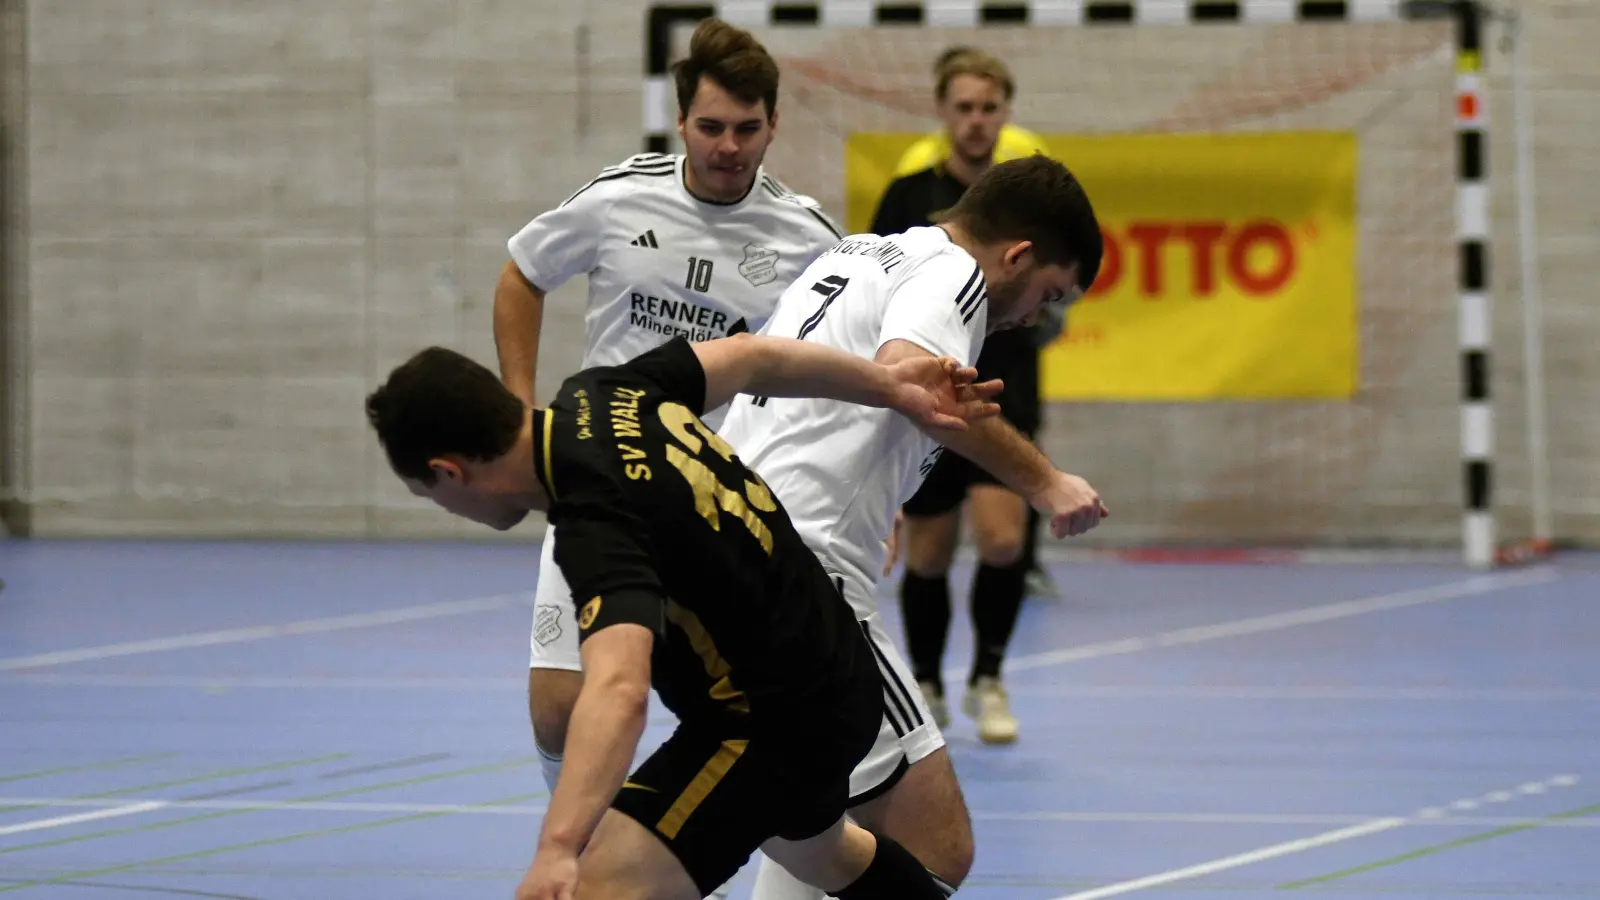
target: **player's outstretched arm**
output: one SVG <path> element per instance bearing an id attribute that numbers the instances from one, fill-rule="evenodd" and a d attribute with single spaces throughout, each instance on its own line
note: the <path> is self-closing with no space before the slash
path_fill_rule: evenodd
<path id="1" fill-rule="evenodd" d="M 517 898 L 563 896 L 555 886 L 576 886 L 577 860 L 618 791 L 622 788 L 647 720 L 650 689 L 650 658 L 654 638 L 648 627 L 622 622 L 597 631 L 584 642 L 581 652 L 585 679 L 571 717 L 564 752 L 564 765 L 546 813 L 534 861 L 517 893 Z"/>
<path id="2" fill-rule="evenodd" d="M 1002 418 L 990 417 L 973 421 L 970 428 L 955 432 L 929 433 L 944 445 L 981 466 L 1030 502 L 1039 511 L 1050 516 L 1052 532 L 1057 538 L 1081 534 L 1095 527 L 1109 512 L 1087 480 L 1058 470 L 1028 439 Z M 880 348 L 876 361 L 887 364 L 934 358 L 927 350 L 909 341 L 895 338 Z"/>
<path id="3" fill-rule="evenodd" d="M 494 292 L 493 333 L 503 381 L 510 390 L 530 406 L 535 404 L 535 382 L 545 294 L 526 279 L 514 261 L 508 261 L 502 271 Z"/>
<path id="4" fill-rule="evenodd" d="M 1000 407 L 989 401 L 1002 387 L 999 381 L 975 385 L 976 369 L 958 366 L 953 359 L 930 356 L 881 364 L 829 347 L 796 339 L 743 334 L 693 345 L 706 376 L 705 409 L 715 409 L 742 393 L 760 396 L 821 398 L 895 410 L 923 427 L 943 432 L 964 430 L 969 422 L 997 416 Z"/>

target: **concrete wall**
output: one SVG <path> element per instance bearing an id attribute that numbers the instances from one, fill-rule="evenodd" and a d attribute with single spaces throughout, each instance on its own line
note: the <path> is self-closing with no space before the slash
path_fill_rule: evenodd
<path id="1" fill-rule="evenodd" d="M 233 0 L 3 0 L 5 35 L 25 22 L 26 52 L 6 54 L 6 134 L 24 136 L 6 171 L 21 199 L 4 221 L 13 324 L 26 329 L 8 391 L 26 404 L 5 437 L 22 454 L 35 534 L 485 536 L 409 499 L 388 472 L 361 416 L 362 396 L 396 362 L 425 343 L 448 343 L 492 364 L 490 297 L 508 234 L 605 165 L 638 149 L 643 5 L 635 0 L 530 4 L 501 0 L 350 0 L 267 4 Z M 1551 448 L 1562 534 L 1600 541 L 1600 316 L 1587 300 L 1600 252 L 1600 184 L 1591 149 L 1600 137 L 1600 3 L 1577 0 L 1521 2 L 1532 42 L 1538 135 L 1540 260 L 1547 302 Z M 1445 276 L 1431 321 L 1443 338 L 1427 345 L 1430 398 L 1409 420 L 1402 409 L 1370 448 L 1382 486 L 1286 534 L 1300 540 L 1450 542 L 1458 529 L 1452 297 Z M 1239 453 L 1229 442 L 1317 440 L 1316 434 L 1245 433 L 1200 406 L 1149 424 L 1128 411 L 1091 406 L 1053 411 L 1046 449 L 1104 486 L 1110 499 L 1163 482 L 1149 474 L 1173 439 L 1199 440 L 1217 459 Z M 1527 470 L 1520 446 L 1520 363 L 1510 128 L 1499 129 L 1494 144 L 1500 459 L 1509 528 L 1516 530 Z M 1265 480 L 1191 497 L 1209 474 L 1174 472 L 1167 492 L 1146 490 L 1121 532 L 1142 539 L 1206 539 L 1217 503 L 1257 510 L 1217 533 L 1259 541 L 1296 493 Z M 555 293 L 548 308 L 540 380 L 545 394 L 576 366 L 581 337 L 582 281 Z M 807 149 L 793 121 L 771 162 L 785 180 L 833 203 L 806 167 L 838 165 Z M 1507 58 L 1493 52 L 1495 124 L 1509 124 Z M 1374 506 L 1410 524 L 1392 530 L 1349 511 Z M 1201 63 L 1161 51 L 1170 66 Z"/>

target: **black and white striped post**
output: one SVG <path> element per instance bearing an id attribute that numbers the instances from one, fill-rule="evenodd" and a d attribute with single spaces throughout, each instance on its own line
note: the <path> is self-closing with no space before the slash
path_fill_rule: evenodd
<path id="1" fill-rule="evenodd" d="M 1491 568 L 1496 560 L 1496 540 L 1493 508 L 1493 419 L 1490 401 L 1490 354 L 1492 327 L 1489 273 L 1490 193 L 1487 178 L 1487 106 L 1483 78 L 1483 12 L 1475 2 L 1452 3 L 1457 19 L 1456 111 L 1457 157 L 1457 235 L 1459 246 L 1458 298 L 1463 387 L 1461 417 L 1461 452 L 1463 460 L 1466 505 L 1463 526 L 1463 544 L 1466 563 L 1473 568 Z"/>
<path id="2" fill-rule="evenodd" d="M 1487 15 L 1478 0 L 1072 0 L 884 2 L 841 0 L 817 3 L 775 2 L 771 0 L 726 0 L 711 4 L 656 3 L 647 9 L 643 110 L 644 150 L 667 153 L 675 127 L 670 111 L 675 108 L 669 71 L 673 29 L 714 15 L 744 27 L 970 27 L 1192 25 L 1430 20 L 1451 17 L 1456 23 L 1457 238 L 1459 246 L 1458 300 L 1462 365 L 1461 447 L 1464 469 L 1463 551 L 1467 565 L 1484 569 L 1494 564 L 1496 543 L 1492 498 L 1493 476 L 1490 371 L 1491 321 L 1489 279 L 1490 218 L 1486 150 L 1487 115 L 1483 81 L 1483 30 Z"/>

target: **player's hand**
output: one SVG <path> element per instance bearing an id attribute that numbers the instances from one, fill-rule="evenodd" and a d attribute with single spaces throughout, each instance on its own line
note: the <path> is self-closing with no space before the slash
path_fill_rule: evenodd
<path id="1" fill-rule="evenodd" d="M 1048 486 L 1038 495 L 1030 500 L 1037 510 L 1050 517 L 1051 533 L 1056 538 L 1081 535 L 1091 530 L 1111 514 L 1093 487 L 1081 477 L 1057 471 Z"/>
<path id="2" fill-rule="evenodd" d="M 921 425 L 934 429 L 965 430 L 968 422 L 998 415 L 1001 408 L 990 400 L 1003 389 L 1003 382 L 996 379 L 978 384 L 976 368 L 959 366 L 954 359 L 947 357 L 915 356 L 887 366 L 896 385 L 888 406 Z"/>
<path id="3" fill-rule="evenodd" d="M 576 854 L 563 848 L 541 845 L 531 866 L 515 893 L 515 900 L 574 900 L 578 883 L 578 860 Z"/>
<path id="4" fill-rule="evenodd" d="M 885 542 L 886 550 L 886 556 L 882 575 L 886 577 L 890 574 L 897 563 L 902 542 L 902 531 L 904 523 L 903 511 L 897 511 L 890 535 Z"/>

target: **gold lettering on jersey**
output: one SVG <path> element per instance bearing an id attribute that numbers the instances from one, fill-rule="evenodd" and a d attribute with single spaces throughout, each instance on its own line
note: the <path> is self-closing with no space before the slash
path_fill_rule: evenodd
<path id="1" fill-rule="evenodd" d="M 663 403 L 658 409 L 658 415 L 663 425 L 694 454 L 698 454 L 702 448 L 702 439 L 725 460 L 732 461 L 735 449 L 707 426 L 685 406 L 675 403 Z"/>
<path id="2" fill-rule="evenodd" d="M 666 450 L 667 461 L 677 468 L 689 485 L 694 497 L 696 512 L 703 517 L 714 530 L 720 530 L 720 518 L 717 510 L 716 495 L 717 481 L 714 474 L 704 464 L 690 456 L 677 446 L 667 445 Z"/>
<path id="3" fill-rule="evenodd" d="M 749 704 L 742 692 L 734 686 L 731 677 L 731 667 L 720 655 L 713 640 L 695 613 L 668 599 L 665 611 L 666 619 L 683 632 L 693 651 L 701 660 L 707 676 L 714 681 L 708 693 L 713 699 L 730 704 L 731 709 L 741 712 L 749 712 Z"/>
<path id="4" fill-rule="evenodd" d="M 579 428 L 577 436 L 579 440 L 585 440 L 592 437 L 591 423 L 592 417 L 592 409 L 586 391 L 579 389 L 574 394 L 578 407 L 576 419 Z"/>
<path id="5" fill-rule="evenodd" d="M 745 492 L 752 506 L 765 512 L 775 512 L 777 507 L 769 488 L 764 483 L 757 474 L 751 472 L 753 480 L 747 480 L 745 484 Z"/>
<path id="6" fill-rule="evenodd" d="M 699 460 L 692 457 L 676 446 L 668 445 L 666 449 L 667 458 L 680 472 L 688 483 L 694 495 L 696 510 L 714 530 L 720 531 L 720 510 L 741 520 L 769 555 L 773 552 L 774 538 L 769 528 L 748 506 L 743 496 L 721 484 L 713 472 Z"/>
<path id="7" fill-rule="evenodd" d="M 610 411 L 614 436 L 618 438 L 640 438 L 642 434 L 638 422 L 638 400 L 645 395 L 647 391 L 623 387 L 619 387 L 613 393 L 613 398 L 610 403 Z"/>

